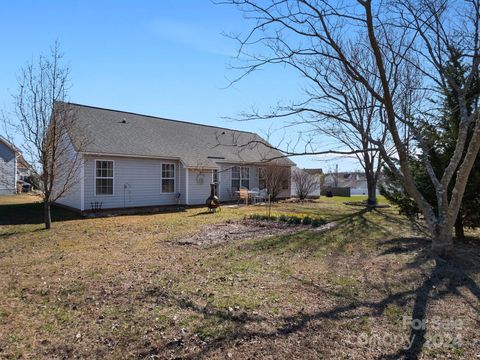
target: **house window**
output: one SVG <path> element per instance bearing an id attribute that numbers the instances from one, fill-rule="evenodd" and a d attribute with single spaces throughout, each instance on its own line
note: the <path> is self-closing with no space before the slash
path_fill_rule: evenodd
<path id="1" fill-rule="evenodd" d="M 114 161 L 102 160 L 96 160 L 95 195 L 113 195 L 114 190 Z"/>
<path id="2" fill-rule="evenodd" d="M 249 167 L 235 166 L 233 167 L 232 168 L 232 188 L 237 189 L 241 187 L 243 187 L 249 189 Z"/>
<path id="3" fill-rule="evenodd" d="M 258 177 L 259 189 L 262 190 L 267 188 L 265 172 L 265 168 L 258 168 Z"/>
<path id="4" fill-rule="evenodd" d="M 161 184 L 162 188 L 162 193 L 173 193 L 175 188 L 175 164 L 171 163 L 172 164 L 162 164 Z"/>
<path id="5" fill-rule="evenodd" d="M 213 169 L 212 172 L 212 182 L 216 184 L 218 184 L 218 171 L 217 169 Z"/>

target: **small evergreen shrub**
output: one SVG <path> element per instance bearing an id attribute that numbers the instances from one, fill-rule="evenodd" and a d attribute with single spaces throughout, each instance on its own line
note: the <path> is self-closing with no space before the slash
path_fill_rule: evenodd
<path id="1" fill-rule="evenodd" d="M 302 223 L 302 218 L 298 216 L 292 215 L 287 217 L 287 224 L 296 225 L 298 225 Z"/>
<path id="2" fill-rule="evenodd" d="M 325 220 L 320 218 L 315 218 L 317 219 L 313 219 L 311 225 L 314 227 L 318 227 L 326 224 L 328 222 L 326 221 Z"/>
<path id="3" fill-rule="evenodd" d="M 302 221 L 302 224 L 305 225 L 311 225 L 313 220 L 311 217 L 307 216 L 305 216 Z"/>

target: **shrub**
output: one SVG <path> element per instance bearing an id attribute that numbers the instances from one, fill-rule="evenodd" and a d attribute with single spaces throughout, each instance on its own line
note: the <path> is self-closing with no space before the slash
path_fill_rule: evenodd
<path id="1" fill-rule="evenodd" d="M 298 216 L 293 215 L 288 217 L 287 222 L 288 224 L 297 225 L 301 224 L 302 222 L 302 218 Z"/>
<path id="2" fill-rule="evenodd" d="M 291 225 L 299 225 L 301 224 L 306 225 L 310 225 L 313 227 L 317 227 L 323 225 L 327 223 L 327 221 L 321 218 L 313 218 L 307 215 L 300 216 L 292 214 L 293 215 L 287 215 L 283 214 L 278 216 L 270 216 L 258 214 L 253 214 L 248 216 L 248 219 L 256 220 L 275 221 L 284 222 Z"/>
<path id="3" fill-rule="evenodd" d="M 317 219 L 313 219 L 311 225 L 314 227 L 318 227 L 326 224 L 328 222 L 326 221 L 325 220 L 320 218 L 315 218 Z"/>
<path id="4" fill-rule="evenodd" d="M 307 216 L 305 216 L 302 221 L 303 224 L 306 225 L 311 225 L 313 220 L 311 217 Z"/>
<path id="5" fill-rule="evenodd" d="M 277 217 L 276 216 L 272 216 L 257 214 L 253 214 L 248 217 L 248 218 L 254 220 L 261 220 L 276 221 L 277 219 Z"/>

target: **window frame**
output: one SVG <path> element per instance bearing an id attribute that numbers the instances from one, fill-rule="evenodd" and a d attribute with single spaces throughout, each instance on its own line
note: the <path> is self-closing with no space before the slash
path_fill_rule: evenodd
<path id="1" fill-rule="evenodd" d="M 239 185 L 238 190 L 243 187 L 242 185 L 242 181 L 248 181 L 248 185 L 247 189 L 250 189 L 250 168 L 247 166 L 237 166 L 237 165 L 232 167 L 231 172 L 231 188 L 235 188 L 237 187 L 233 186 L 233 181 L 238 181 Z M 238 178 L 233 176 L 234 174 L 234 169 L 238 167 Z M 248 176 L 247 177 L 243 177 L 243 170 L 247 169 Z"/>
<path id="2" fill-rule="evenodd" d="M 176 163 L 172 162 L 162 162 L 160 168 L 160 193 L 163 194 L 175 194 L 176 190 L 176 182 L 177 174 Z M 173 180 L 173 191 L 164 192 L 163 189 L 163 182 L 164 178 L 166 180 Z M 164 177 L 163 174 L 164 169 L 163 168 L 164 165 L 173 165 L 173 177 Z"/>
<path id="3" fill-rule="evenodd" d="M 103 197 L 105 196 L 110 197 L 115 196 L 115 160 L 109 159 L 94 159 L 94 196 L 97 197 Z M 112 177 L 98 177 L 97 174 L 97 163 L 102 161 L 105 162 L 112 162 Z M 97 179 L 112 179 L 112 194 L 97 194 Z"/>

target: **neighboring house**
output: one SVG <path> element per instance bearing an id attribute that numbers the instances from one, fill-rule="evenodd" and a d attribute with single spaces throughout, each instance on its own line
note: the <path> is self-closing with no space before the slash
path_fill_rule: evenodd
<path id="1" fill-rule="evenodd" d="M 18 170 L 18 160 L 21 156 L 21 151 L 17 148 L 7 140 L 0 135 L 0 195 L 8 195 L 15 194 L 17 190 Z"/>
<path id="2" fill-rule="evenodd" d="M 265 145 L 265 141 L 254 133 L 240 131 L 120 111 L 75 104 L 69 104 L 75 116 L 75 128 L 70 135 L 72 156 L 81 156 L 81 165 L 75 176 L 75 183 L 56 203 L 82 211 L 133 207 L 173 205 L 179 204 L 188 205 L 204 204 L 210 193 L 210 185 L 212 181 L 217 183 L 217 191 L 220 201 L 233 200 L 239 187 L 245 187 L 251 189 L 259 187 L 259 169 L 266 160 L 281 156 L 279 152 Z M 287 159 L 281 159 L 282 165 L 290 167 L 295 164 Z M 281 197 L 290 197 L 290 187 L 282 192 Z"/>
<path id="3" fill-rule="evenodd" d="M 31 166 L 24 158 L 21 154 L 20 155 L 17 160 L 17 179 L 20 181 L 24 181 L 29 177 L 32 175 L 32 170 Z"/>
<path id="4" fill-rule="evenodd" d="M 325 176 L 324 187 L 350 188 L 350 195 L 368 195 L 368 190 L 367 183 L 365 173 L 361 172 L 340 172 L 336 173 L 330 173 Z M 381 178 L 377 185 L 377 195 L 379 195 L 379 186 L 382 179 Z"/>

